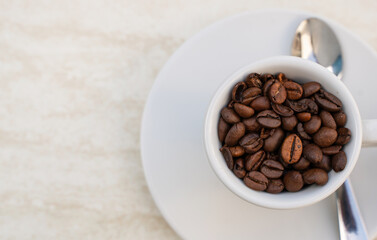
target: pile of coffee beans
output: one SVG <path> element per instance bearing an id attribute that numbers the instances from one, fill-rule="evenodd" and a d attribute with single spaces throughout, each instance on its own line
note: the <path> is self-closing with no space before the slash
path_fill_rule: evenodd
<path id="1" fill-rule="evenodd" d="M 289 79 L 282 73 L 275 74 L 277 75 L 252 73 L 247 76 L 246 80 L 238 83 L 234 86 L 229 103 L 221 111 L 221 115 L 218 126 L 218 136 L 222 146 L 220 150 L 230 170 L 250 188 L 254 190 L 272 193 L 278 193 L 284 191 L 295 192 L 310 184 L 325 185 L 328 180 L 328 174 L 332 169 L 336 172 L 342 171 L 347 163 L 347 156 L 341 148 L 350 141 L 351 133 L 349 129 L 345 127 L 347 116 L 342 110 L 342 102 L 335 96 L 327 91 L 317 82 L 310 82 L 302 84 Z"/>

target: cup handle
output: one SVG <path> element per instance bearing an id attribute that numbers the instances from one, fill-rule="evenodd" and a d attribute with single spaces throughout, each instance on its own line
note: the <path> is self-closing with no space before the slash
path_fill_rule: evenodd
<path id="1" fill-rule="evenodd" d="M 377 119 L 371 119 L 367 120 L 362 120 L 363 135 L 362 144 L 363 147 L 368 147 L 377 146 Z"/>

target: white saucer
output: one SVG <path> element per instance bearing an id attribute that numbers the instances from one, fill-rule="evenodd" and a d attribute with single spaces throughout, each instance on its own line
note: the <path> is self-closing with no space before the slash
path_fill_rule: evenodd
<path id="1" fill-rule="evenodd" d="M 210 100 L 215 91 L 226 77 L 242 66 L 259 59 L 276 55 L 289 55 L 292 38 L 298 23 L 303 19 L 313 15 L 301 12 L 270 10 L 247 13 L 228 18 L 205 29 L 184 43 L 170 59 L 158 76 L 149 97 L 145 110 L 142 125 L 141 144 L 144 169 L 149 188 L 159 209 L 169 223 L 182 238 L 190 239 L 338 239 L 338 227 L 334 195 L 312 206 L 294 210 L 270 210 L 247 203 L 236 196 L 221 183 L 213 173 L 206 158 L 203 142 L 203 127 L 205 114 Z M 341 43 L 344 55 L 344 81 L 351 91 L 359 105 L 362 118 L 377 118 L 377 99 L 375 91 L 377 84 L 375 77 L 377 73 L 377 56 L 369 46 L 342 27 L 326 19 L 334 29 Z M 362 149 L 360 158 L 352 175 L 352 182 L 371 238 L 377 235 L 377 148 Z"/>

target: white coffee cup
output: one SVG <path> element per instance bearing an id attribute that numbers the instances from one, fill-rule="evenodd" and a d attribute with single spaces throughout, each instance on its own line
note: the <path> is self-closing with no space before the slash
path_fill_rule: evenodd
<path id="1" fill-rule="evenodd" d="M 279 56 L 262 60 L 248 65 L 237 71 L 229 77 L 225 79 L 224 83 L 218 88 L 210 103 L 205 120 L 204 133 L 204 142 L 209 161 L 212 168 L 220 180 L 236 195 L 247 201 L 264 207 L 278 209 L 288 209 L 301 207 L 313 204 L 327 197 L 339 188 L 344 181 L 348 178 L 356 163 L 362 146 L 377 146 L 377 120 L 362 120 L 356 102 L 347 87 L 333 74 L 323 67 L 316 63 L 296 57 L 288 56 Z M 329 179 L 326 185 L 322 186 L 313 185 L 303 189 L 298 192 L 284 192 L 277 194 L 256 191 L 249 188 L 244 184 L 242 180 L 238 179 L 227 166 L 223 157 L 220 151 L 221 144 L 218 139 L 217 128 L 221 109 L 228 103 L 233 86 L 237 83 L 244 80 L 248 74 L 253 72 L 262 73 L 275 73 L 282 72 L 289 78 L 301 83 L 312 81 L 316 81 L 320 83 L 324 89 L 338 97 L 343 102 L 343 110 L 347 115 L 347 120 L 346 127 L 350 129 L 352 134 L 351 140 L 343 149 L 347 156 L 348 161 L 344 170 L 335 174 L 334 170 L 329 173 Z"/>

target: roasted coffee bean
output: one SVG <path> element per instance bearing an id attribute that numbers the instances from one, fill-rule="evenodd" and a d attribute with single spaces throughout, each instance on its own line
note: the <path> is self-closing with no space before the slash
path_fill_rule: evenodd
<path id="1" fill-rule="evenodd" d="M 268 180 L 262 173 L 255 171 L 251 171 L 245 176 L 244 181 L 245 185 L 254 190 L 258 191 L 262 191 L 266 189 L 268 184 Z"/>
<path id="2" fill-rule="evenodd" d="M 264 96 L 268 96 L 270 88 L 277 80 L 275 79 L 270 79 L 266 81 L 262 89 L 263 94 Z"/>
<path id="3" fill-rule="evenodd" d="M 270 110 L 265 110 L 257 114 L 257 120 L 260 125 L 264 127 L 271 128 L 276 128 L 280 126 L 281 124 L 281 120 L 278 114 Z"/>
<path id="4" fill-rule="evenodd" d="M 302 152 L 303 149 L 301 139 L 295 134 L 291 134 L 287 137 L 286 137 L 282 145 L 281 150 L 281 156 L 284 161 L 285 162 L 289 164 L 297 163 L 296 162 L 300 159 Z"/>
<path id="5" fill-rule="evenodd" d="M 252 88 L 248 88 L 242 92 L 242 98 L 241 103 L 247 105 L 248 105 L 254 100 L 261 95 L 262 92 L 260 88 L 254 87 L 250 87 Z"/>
<path id="6" fill-rule="evenodd" d="M 317 145 L 313 144 L 309 144 L 305 146 L 303 150 L 303 156 L 309 161 L 314 164 L 318 164 L 321 162 L 323 155 L 322 151 Z"/>
<path id="7" fill-rule="evenodd" d="M 279 156 L 276 154 L 269 152 L 267 152 L 266 155 L 266 159 L 275 160 L 275 161 L 279 161 Z"/>
<path id="8" fill-rule="evenodd" d="M 334 155 L 336 154 L 341 150 L 342 146 L 340 145 L 332 145 L 332 146 L 324 148 L 322 148 L 322 150 L 323 154 L 330 155 Z"/>
<path id="9" fill-rule="evenodd" d="M 248 87 L 256 87 L 261 88 L 263 85 L 261 80 L 260 79 L 260 75 L 256 73 L 251 73 L 251 75 L 250 73 L 245 81 L 245 82 Z"/>
<path id="10" fill-rule="evenodd" d="M 285 87 L 278 81 L 271 85 L 271 86 L 269 90 L 269 96 L 271 101 L 277 104 L 281 104 L 285 101 L 287 97 L 287 93 Z"/>
<path id="11" fill-rule="evenodd" d="M 230 150 L 233 157 L 238 157 L 242 156 L 245 152 L 243 148 L 244 147 L 239 146 L 235 146 L 233 147 L 229 147 L 229 151 Z"/>
<path id="12" fill-rule="evenodd" d="M 260 170 L 266 177 L 271 178 L 279 178 L 282 176 L 284 169 L 283 165 L 277 161 L 271 160 L 265 160 L 262 164 L 260 168 Z"/>
<path id="13" fill-rule="evenodd" d="M 297 132 L 300 137 L 301 138 L 305 140 L 311 140 L 311 138 L 305 131 L 302 123 L 298 123 L 297 128 Z"/>
<path id="14" fill-rule="evenodd" d="M 239 143 L 244 149 L 246 153 L 254 153 L 256 152 L 263 147 L 263 139 L 260 138 L 258 134 L 254 133 L 251 133 L 247 134 L 243 137 L 240 139 Z"/>
<path id="15" fill-rule="evenodd" d="M 224 142 L 226 136 L 230 128 L 229 124 L 225 122 L 223 118 L 221 116 L 218 124 L 218 137 L 221 143 Z"/>
<path id="16" fill-rule="evenodd" d="M 294 115 L 293 115 L 289 117 L 282 117 L 281 122 L 282 120 L 282 128 L 287 131 L 292 131 L 296 126 L 298 122 L 297 117 Z"/>
<path id="17" fill-rule="evenodd" d="M 322 127 L 316 132 L 313 138 L 314 141 L 318 146 L 323 147 L 328 147 L 335 143 L 335 142 L 337 139 L 338 134 L 337 131 L 331 128 L 326 127 Z"/>
<path id="18" fill-rule="evenodd" d="M 337 126 L 340 127 L 344 127 L 347 121 L 347 116 L 344 112 L 340 111 L 335 113 L 334 112 L 333 116 Z"/>
<path id="19" fill-rule="evenodd" d="M 234 110 L 230 108 L 226 107 L 221 110 L 221 115 L 224 120 L 228 123 L 230 124 L 234 124 L 240 122 L 240 118 Z"/>
<path id="20" fill-rule="evenodd" d="M 321 126 L 321 118 L 319 116 L 315 115 L 313 116 L 312 116 L 310 120 L 303 125 L 305 126 L 303 126 L 306 133 L 311 134 L 313 134 L 319 130 Z"/>
<path id="21" fill-rule="evenodd" d="M 307 111 L 311 113 L 312 114 L 316 114 L 314 115 L 318 114 L 319 110 L 318 105 L 313 100 L 308 98 L 304 98 L 304 99 L 299 100 L 299 103 L 306 105 L 307 105 Z"/>
<path id="22" fill-rule="evenodd" d="M 304 172 L 303 175 L 304 182 L 307 184 L 314 184 L 314 183 L 318 185 L 325 185 L 328 181 L 328 175 L 326 171 L 322 169 L 318 168 L 313 168 Z"/>
<path id="23" fill-rule="evenodd" d="M 281 128 L 275 128 L 277 129 L 272 129 L 272 133 L 273 132 L 266 140 L 265 138 L 263 148 L 266 152 L 273 152 L 277 150 L 280 146 L 284 138 L 285 133 L 284 132 Z"/>
<path id="24" fill-rule="evenodd" d="M 234 160 L 230 151 L 228 147 L 222 147 L 220 150 L 222 154 L 229 169 L 233 169 L 234 165 Z"/>
<path id="25" fill-rule="evenodd" d="M 282 192 L 284 189 L 284 185 L 282 180 L 280 179 L 270 179 L 268 185 L 267 189 L 265 191 L 269 193 L 274 193 L 274 194 Z"/>
<path id="26" fill-rule="evenodd" d="M 280 73 L 276 74 L 275 78 L 282 83 L 283 83 L 288 80 L 285 75 L 284 73 Z"/>
<path id="27" fill-rule="evenodd" d="M 281 116 L 286 117 L 292 116 L 294 113 L 292 109 L 286 106 L 279 104 L 271 103 L 272 108 L 275 112 Z"/>
<path id="28" fill-rule="evenodd" d="M 305 146 L 312 143 L 311 142 L 311 141 L 304 139 L 302 139 L 302 143 L 304 147 Z"/>
<path id="29" fill-rule="evenodd" d="M 225 138 L 225 145 L 229 146 L 233 146 L 237 144 L 240 138 L 241 139 L 245 134 L 245 130 L 246 132 L 245 126 L 244 124 L 240 122 L 232 126 L 228 132 Z"/>
<path id="30" fill-rule="evenodd" d="M 342 151 L 338 151 L 340 152 L 336 154 L 332 157 L 332 167 L 335 172 L 343 171 L 347 163 L 347 158 L 346 154 Z"/>
<path id="31" fill-rule="evenodd" d="M 293 163 L 293 168 L 296 170 L 301 170 L 299 171 L 307 169 L 310 165 L 310 163 L 307 159 L 302 156 L 298 162 L 294 164 Z"/>
<path id="32" fill-rule="evenodd" d="M 288 107 L 290 107 L 293 111 L 298 112 L 303 112 L 307 110 L 308 108 L 308 106 L 305 101 L 302 101 L 303 99 L 299 101 L 288 100 L 288 98 L 285 103 L 286 103 Z"/>
<path id="33" fill-rule="evenodd" d="M 323 126 L 331 128 L 336 129 L 337 126 L 335 121 L 333 117 L 329 112 L 325 111 L 321 111 L 320 115 L 321 121 Z"/>
<path id="34" fill-rule="evenodd" d="M 247 171 L 256 170 L 258 170 L 259 167 L 262 163 L 265 158 L 266 155 L 264 151 L 262 150 L 259 151 L 251 155 L 248 155 L 245 159 L 245 167 Z"/>
<path id="35" fill-rule="evenodd" d="M 259 170 L 259 168 L 265 158 L 265 154 L 262 150 L 258 152 L 250 155 L 247 155 L 245 159 L 245 163 L 244 167 L 247 172 L 254 170 Z"/>
<path id="36" fill-rule="evenodd" d="M 351 137 L 351 131 L 347 128 L 338 128 L 337 130 L 338 136 L 336 142 L 334 143 L 340 145 L 344 145 L 346 144 L 350 141 Z"/>
<path id="37" fill-rule="evenodd" d="M 233 170 L 233 173 L 239 178 L 243 179 L 245 177 L 246 173 L 246 171 L 244 167 L 244 160 L 242 158 L 238 158 L 235 162 Z"/>
<path id="38" fill-rule="evenodd" d="M 275 131 L 275 129 L 266 128 L 262 128 L 260 132 L 260 138 L 265 139 L 272 135 Z"/>
<path id="39" fill-rule="evenodd" d="M 228 103 L 227 107 L 233 109 L 233 106 L 235 102 L 232 100 Z"/>
<path id="40" fill-rule="evenodd" d="M 247 87 L 247 86 L 244 82 L 240 82 L 238 83 L 237 83 L 234 87 L 232 91 L 232 100 L 235 102 L 241 102 L 242 98 L 242 94 L 243 92 Z"/>
<path id="41" fill-rule="evenodd" d="M 261 128 L 260 124 L 257 121 L 256 116 L 253 116 L 253 117 L 246 119 L 242 120 L 242 122 L 245 126 L 247 131 L 249 131 L 256 132 L 260 130 Z"/>
<path id="42" fill-rule="evenodd" d="M 266 82 L 275 78 L 272 74 L 268 73 L 261 75 L 261 79 L 265 82 Z"/>
<path id="43" fill-rule="evenodd" d="M 307 112 L 300 112 L 302 113 L 297 113 L 296 115 L 298 120 L 301 122 L 308 122 L 311 118 L 311 113 Z"/>
<path id="44" fill-rule="evenodd" d="M 254 100 L 251 102 L 250 106 L 256 111 L 260 111 L 267 110 L 271 108 L 269 99 L 268 98 L 264 96 L 259 96 L 261 97 L 258 97 Z"/>
<path id="45" fill-rule="evenodd" d="M 303 178 L 300 172 L 296 171 L 289 171 L 284 175 L 283 180 L 285 187 L 289 192 L 296 192 L 300 190 L 303 187 L 304 183 Z"/>
<path id="46" fill-rule="evenodd" d="M 237 114 L 241 117 L 244 118 L 248 118 L 252 116 L 253 114 L 254 116 L 254 109 L 250 107 L 239 103 L 235 103 L 234 105 L 234 109 Z"/>
<path id="47" fill-rule="evenodd" d="M 320 91 L 320 92 L 315 94 L 315 99 L 318 105 L 325 110 L 331 112 L 336 112 L 340 110 L 342 106 L 342 102 L 335 96 L 332 94 L 325 91 Z"/>
<path id="48" fill-rule="evenodd" d="M 306 83 L 302 85 L 304 93 L 304 97 L 308 97 L 312 95 L 320 90 L 321 86 L 319 83 L 315 82 L 309 82 L 307 83 Z"/>
<path id="49" fill-rule="evenodd" d="M 327 172 L 331 171 L 332 167 L 331 164 L 331 160 L 329 156 L 325 155 L 323 155 L 323 157 L 320 163 L 316 164 L 314 164 L 314 166 L 322 169 L 326 171 Z"/>
<path id="50" fill-rule="evenodd" d="M 301 85 L 295 82 L 291 81 L 285 81 L 283 84 L 287 92 L 287 99 L 293 100 L 297 100 L 301 98 L 303 94 L 303 89 Z"/>

